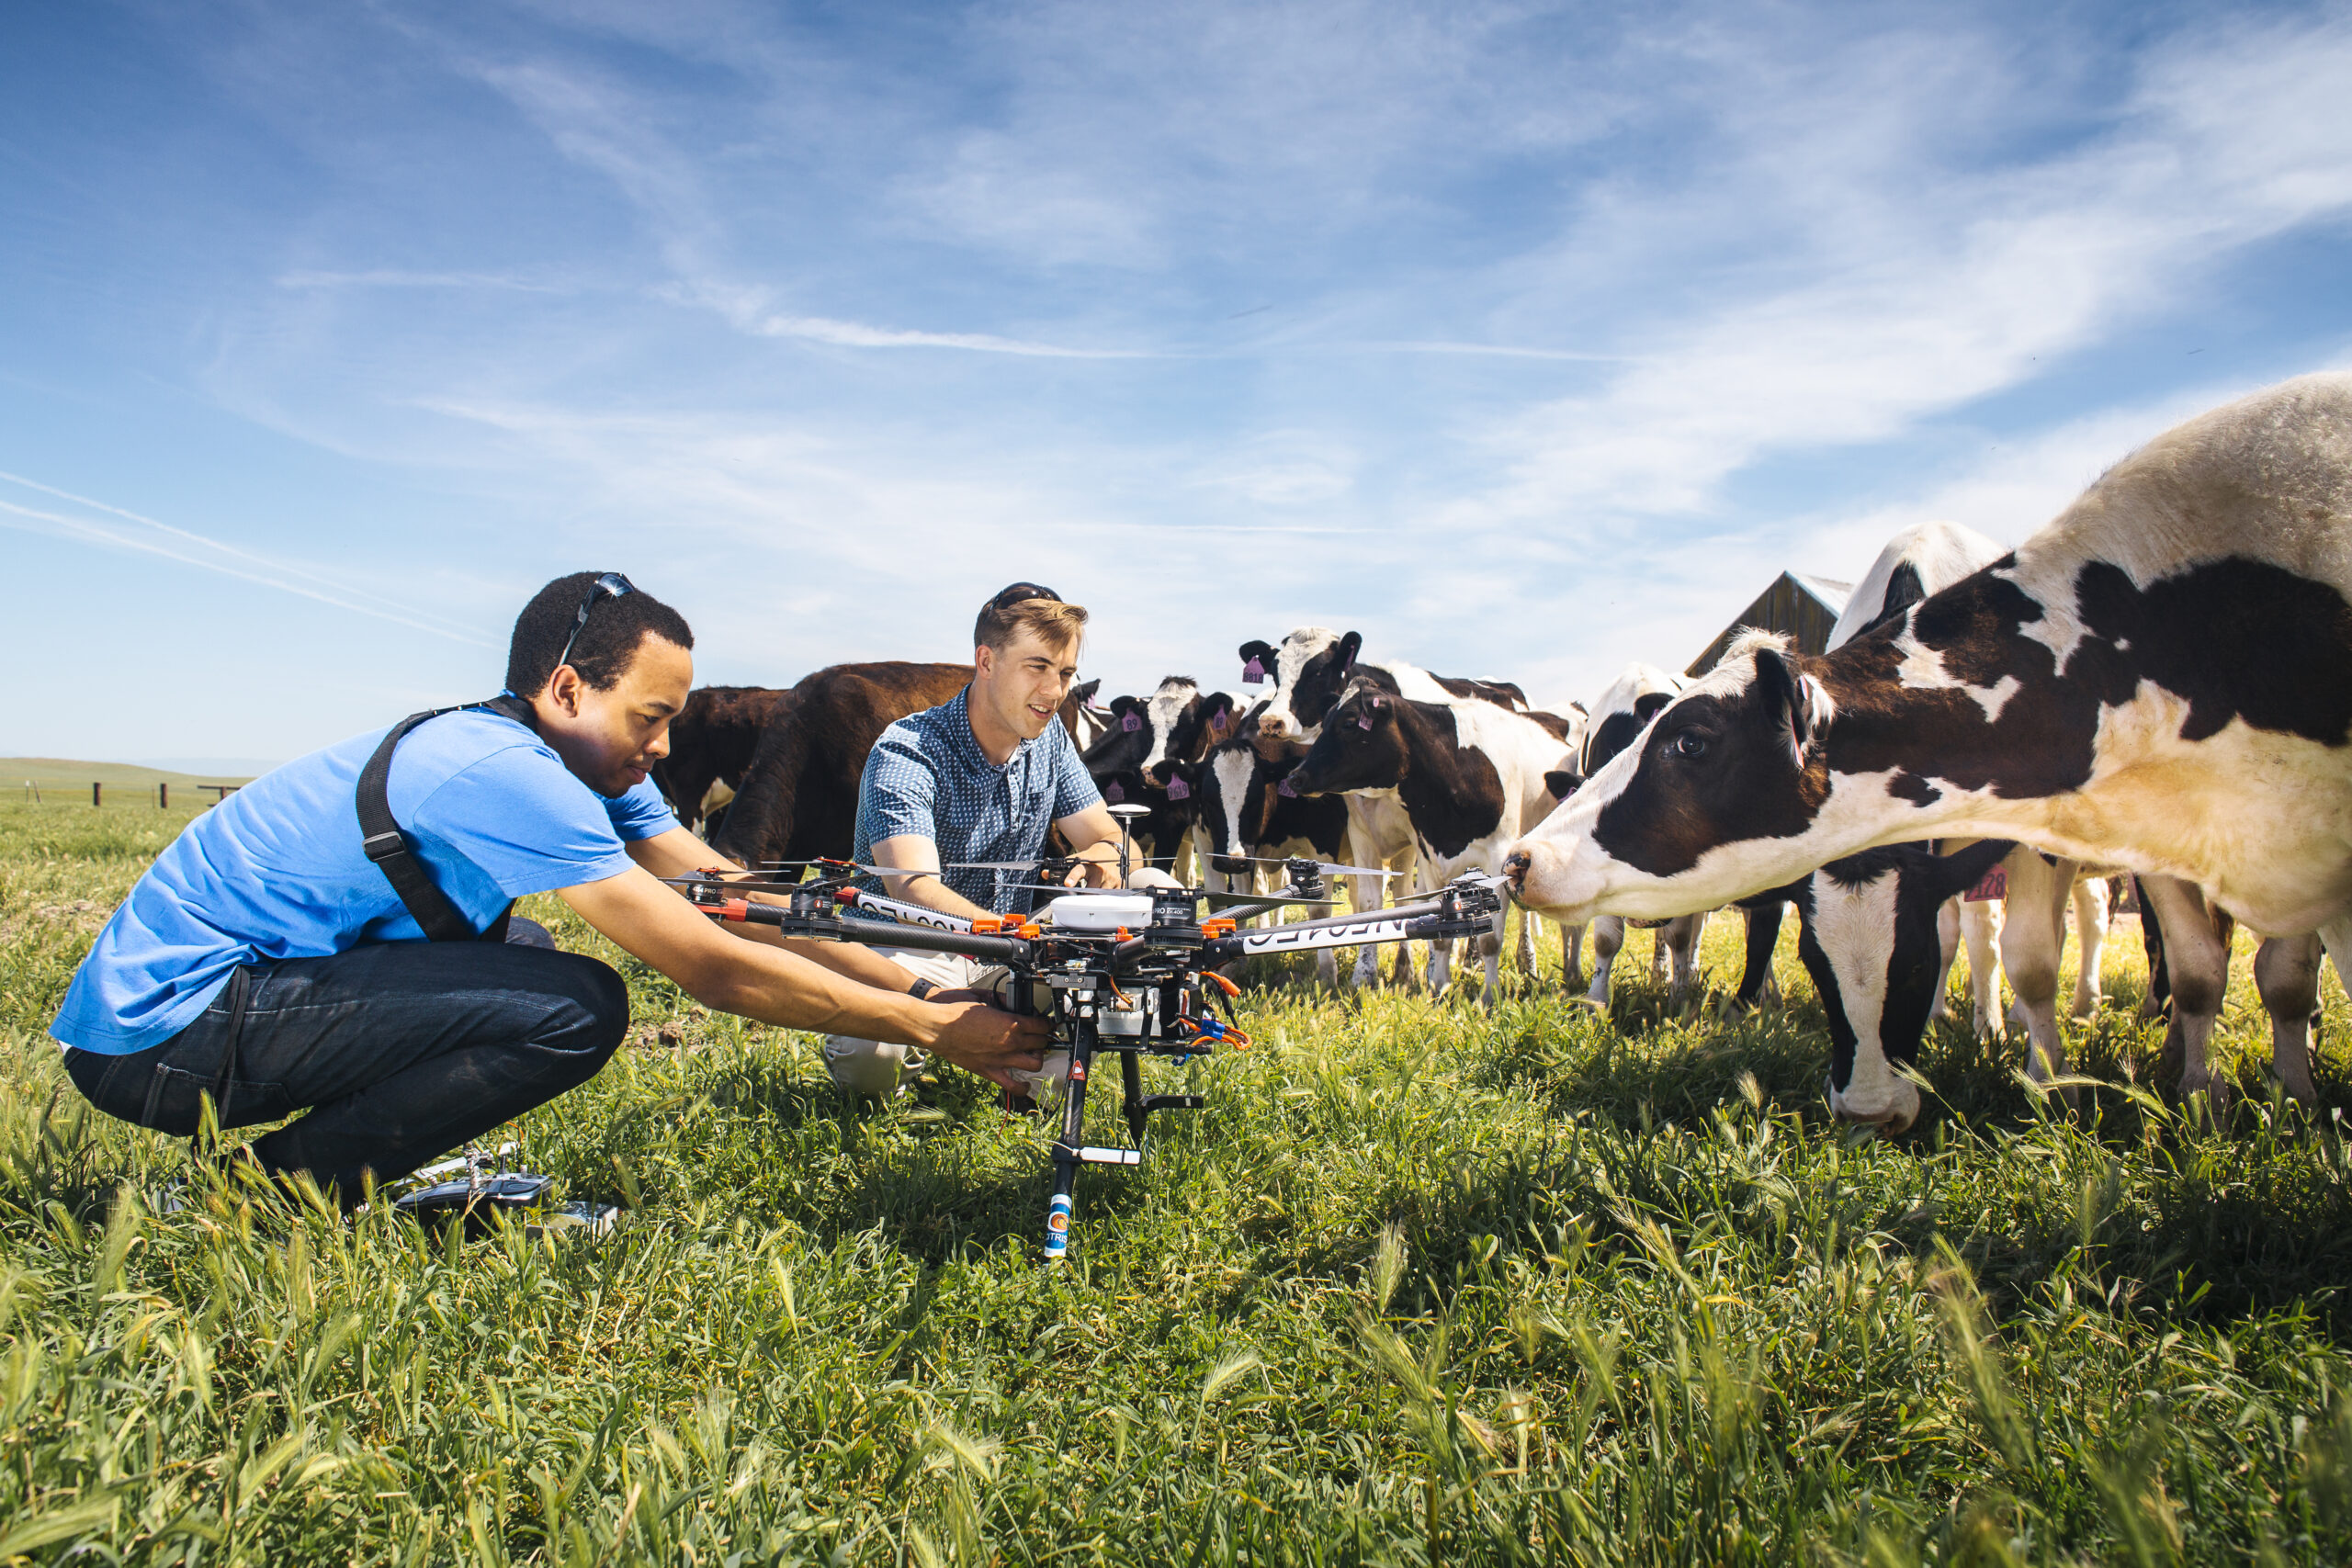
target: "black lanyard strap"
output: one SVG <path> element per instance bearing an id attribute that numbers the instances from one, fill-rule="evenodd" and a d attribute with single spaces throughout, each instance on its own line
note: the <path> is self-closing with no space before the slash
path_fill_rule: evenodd
<path id="1" fill-rule="evenodd" d="M 504 942 L 512 902 L 479 934 L 463 914 L 430 878 L 393 816 L 388 799 L 388 780 L 393 756 L 401 740 L 421 724 L 453 712 L 488 709 L 532 728 L 532 709 L 519 698 L 503 695 L 493 699 L 413 714 L 391 728 L 363 769 L 356 789 L 356 807 L 365 854 L 379 868 L 426 939 L 435 942 Z"/>

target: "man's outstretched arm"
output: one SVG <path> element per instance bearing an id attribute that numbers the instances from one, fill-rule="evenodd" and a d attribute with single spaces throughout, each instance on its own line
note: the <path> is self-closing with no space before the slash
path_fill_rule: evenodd
<path id="1" fill-rule="evenodd" d="M 784 949 L 821 966 L 871 987 L 903 992 L 912 985 L 915 976 L 874 949 L 845 942 L 824 942 L 782 936 L 772 928 L 741 923 L 725 928 L 726 934 Z M 657 877 L 679 877 L 714 870 L 748 876 L 750 873 L 683 828 L 675 828 L 649 839 L 629 842 L 626 847 L 632 859 Z M 773 895 L 752 893 L 746 896 L 755 901 L 776 902 Z"/>
<path id="2" fill-rule="evenodd" d="M 600 932 L 673 979 L 695 1000 L 710 1008 L 786 1027 L 914 1044 L 1010 1088 L 1009 1069 L 1035 1070 L 1051 1034 L 1048 1021 L 1011 1014 L 977 1001 L 941 1005 L 865 985 L 820 966 L 795 953 L 735 941 L 642 866 L 609 878 L 560 890 L 559 896 Z"/>

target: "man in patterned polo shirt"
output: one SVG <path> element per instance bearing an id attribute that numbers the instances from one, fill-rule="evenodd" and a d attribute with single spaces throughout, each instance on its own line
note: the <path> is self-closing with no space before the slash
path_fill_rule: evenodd
<path id="1" fill-rule="evenodd" d="M 967 917 L 1027 911 L 1033 900 L 1026 870 L 1044 852 L 1047 829 L 1057 827 L 1082 863 L 1089 885 L 1113 887 L 1118 882 L 1118 830 L 1057 714 L 1074 680 L 1087 612 L 1036 583 L 1020 582 L 995 595 L 981 610 L 975 627 L 975 674 L 967 688 L 947 703 L 897 722 L 882 734 L 869 756 L 862 779 L 853 859 L 908 870 L 910 874 L 885 878 L 890 896 Z M 835 1034 L 823 1050 L 835 1082 L 846 1090 L 888 1097 L 900 1091 L 927 1064 L 917 1048 Z M 956 955 L 884 951 L 918 976 L 914 995 L 967 990 L 990 978 L 978 962 Z M 989 1075 L 1023 1092 L 1057 1083 L 1068 1071 L 1067 1053 L 1050 1055 L 1039 1074 Z M 1139 868 L 1134 880 L 1169 885 L 1164 874 Z M 973 863 L 1009 863 L 1006 868 L 961 866 Z"/>

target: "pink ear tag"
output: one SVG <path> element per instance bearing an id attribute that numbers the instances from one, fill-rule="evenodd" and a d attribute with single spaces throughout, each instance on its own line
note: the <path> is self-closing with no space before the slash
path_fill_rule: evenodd
<path id="1" fill-rule="evenodd" d="M 1182 800 L 1188 798 L 1191 793 L 1189 784 L 1182 777 L 1171 777 L 1166 792 L 1170 800 Z"/>
<path id="2" fill-rule="evenodd" d="M 1122 786 L 1115 780 L 1104 786 L 1103 798 L 1109 803 L 1118 803 L 1124 801 L 1124 792 Z"/>
<path id="3" fill-rule="evenodd" d="M 1221 734 L 1228 728 L 1229 716 L 1225 711 L 1221 710 L 1210 716 L 1209 725 L 1213 733 Z"/>
<path id="4" fill-rule="evenodd" d="M 1135 731 L 1143 728 L 1143 722 L 1138 715 L 1132 711 L 1128 711 L 1122 716 L 1120 728 L 1125 731 Z"/>
<path id="5" fill-rule="evenodd" d="M 1244 683 L 1253 685 L 1261 684 L 1265 679 L 1265 672 L 1261 660 L 1253 656 L 1245 665 L 1242 676 Z"/>
<path id="6" fill-rule="evenodd" d="M 2006 866 L 1996 863 L 1987 871 L 1978 883 L 1965 894 L 1963 902 L 1986 902 L 2006 897 L 2007 890 Z"/>
<path id="7" fill-rule="evenodd" d="M 1283 796 L 1293 798 L 1298 798 L 1298 795 L 1290 779 L 1285 777 L 1277 784 L 1277 794 Z"/>

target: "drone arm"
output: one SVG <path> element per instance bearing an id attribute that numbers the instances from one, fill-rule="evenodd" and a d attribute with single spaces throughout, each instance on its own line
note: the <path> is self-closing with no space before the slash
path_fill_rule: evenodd
<path id="1" fill-rule="evenodd" d="M 775 1024 L 928 1046 L 938 1022 L 920 1010 L 927 1005 L 902 995 L 906 981 L 887 987 L 865 984 L 786 950 L 738 941 L 716 929 L 713 920 L 640 866 L 605 879 L 560 890 L 560 897 L 591 925 L 644 963 L 659 970 L 705 1006 Z M 779 918 L 786 912 L 771 905 L 741 905 Z"/>

